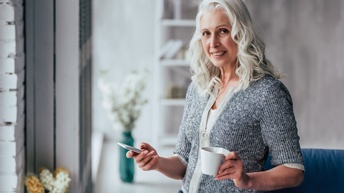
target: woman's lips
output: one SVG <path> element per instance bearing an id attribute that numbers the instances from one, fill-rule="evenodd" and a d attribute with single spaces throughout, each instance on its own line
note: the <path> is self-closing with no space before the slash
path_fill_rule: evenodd
<path id="1" fill-rule="evenodd" d="M 223 52 L 218 51 L 217 52 L 213 52 L 210 54 L 216 57 L 221 56 L 222 56 L 227 52 L 225 51 L 221 51 Z"/>

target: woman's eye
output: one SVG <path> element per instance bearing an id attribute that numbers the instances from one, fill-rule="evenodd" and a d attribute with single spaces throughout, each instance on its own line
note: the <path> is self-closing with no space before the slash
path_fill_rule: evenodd
<path id="1" fill-rule="evenodd" d="M 202 32 L 202 36 L 206 36 L 210 34 L 209 32 L 205 31 L 206 32 Z"/>
<path id="2" fill-rule="evenodd" d="M 225 29 L 220 29 L 220 33 L 222 34 L 226 34 L 229 33 L 229 30 Z"/>

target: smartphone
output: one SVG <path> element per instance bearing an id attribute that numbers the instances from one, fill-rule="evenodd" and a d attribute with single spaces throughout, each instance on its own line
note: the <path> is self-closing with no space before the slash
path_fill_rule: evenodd
<path id="1" fill-rule="evenodd" d="M 137 153 L 141 153 L 141 150 L 137 148 L 131 146 L 118 142 L 117 144 L 122 147 L 128 150 L 130 150 Z"/>

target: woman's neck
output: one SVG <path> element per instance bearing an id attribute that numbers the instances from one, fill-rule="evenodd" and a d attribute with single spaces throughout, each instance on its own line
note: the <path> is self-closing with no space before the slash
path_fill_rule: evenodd
<path id="1" fill-rule="evenodd" d="M 239 78 L 237 74 L 235 73 L 236 67 L 235 65 L 229 65 L 225 67 L 220 67 L 220 71 L 221 73 L 220 77 L 221 81 L 222 84 L 221 89 L 226 88 L 234 83 L 235 83 L 239 81 Z"/>
<path id="2" fill-rule="evenodd" d="M 238 85 L 239 79 L 238 75 L 235 72 L 235 68 L 228 69 L 220 68 L 221 74 L 220 78 L 221 80 L 222 86 L 221 84 L 221 89 L 225 89 L 229 87 L 236 87 Z"/>
<path id="3" fill-rule="evenodd" d="M 214 103 L 212 107 L 212 109 L 216 109 L 218 107 L 225 95 L 228 91 L 231 88 L 240 86 L 239 85 L 239 78 L 237 74 L 236 76 L 235 70 L 231 71 L 223 71 L 221 68 L 221 77 L 220 75 L 221 82 L 221 86 L 218 91 L 215 102 Z"/>

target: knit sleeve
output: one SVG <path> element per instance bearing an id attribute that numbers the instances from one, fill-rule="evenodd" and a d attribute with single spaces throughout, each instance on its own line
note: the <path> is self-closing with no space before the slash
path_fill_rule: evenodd
<path id="1" fill-rule="evenodd" d="M 290 94 L 285 86 L 279 81 L 275 81 L 274 83 L 269 85 L 261 94 L 262 103 L 261 108 L 262 110 L 260 115 L 261 119 L 260 123 L 261 125 L 262 133 L 265 143 L 269 148 L 269 152 L 272 157 L 271 164 L 274 165 L 279 165 L 287 163 L 292 163 L 303 164 L 303 159 L 299 143 L 299 139 L 296 122 L 293 110 L 293 105 L 292 100 Z"/>
<path id="2" fill-rule="evenodd" d="M 191 144 L 187 137 L 187 127 L 189 114 L 191 106 L 192 99 L 192 95 L 196 94 L 195 93 L 195 89 L 196 89 L 193 84 L 194 83 L 191 83 L 188 88 L 186 95 L 184 110 L 182 120 L 179 129 L 178 135 L 178 139 L 176 144 L 174 153 L 182 162 L 185 166 L 186 166 L 189 160 L 189 155 L 191 147 Z"/>

